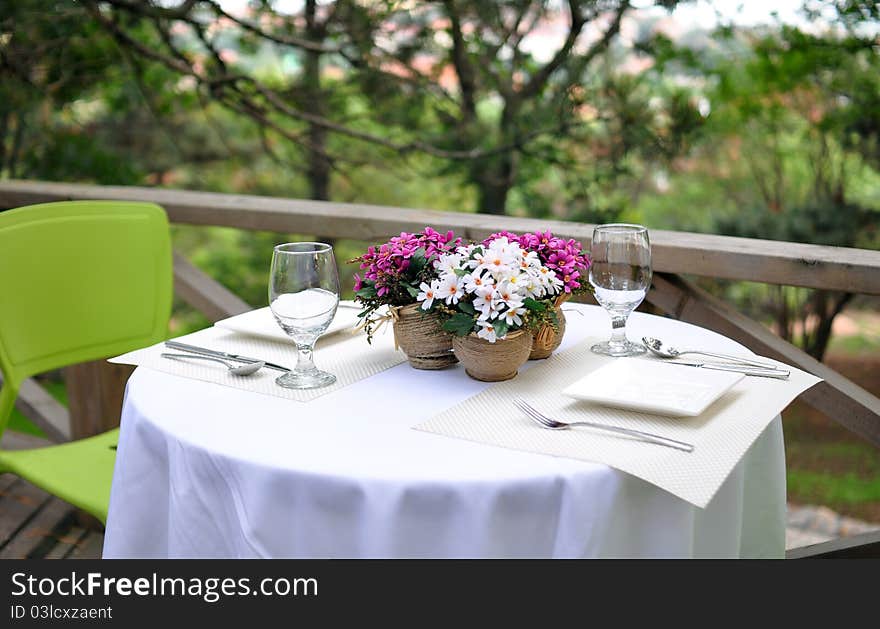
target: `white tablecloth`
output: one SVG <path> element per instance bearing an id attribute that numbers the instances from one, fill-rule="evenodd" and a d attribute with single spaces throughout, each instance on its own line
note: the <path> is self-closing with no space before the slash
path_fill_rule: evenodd
<path id="1" fill-rule="evenodd" d="M 417 371 L 403 364 L 307 403 L 298 403 L 138 368 L 128 382 L 104 547 L 104 557 L 782 557 L 784 552 L 785 474 L 781 419 L 776 418 L 746 454 L 706 509 L 699 509 L 645 482 L 604 465 L 508 450 L 411 430 L 412 426 L 490 386 L 467 378 L 461 367 L 437 372 Z M 630 337 L 655 336 L 724 351 L 743 350 L 735 342 L 703 329 L 672 320 L 635 313 L 629 322 Z M 590 337 L 606 337 L 611 333 L 608 315 L 596 307 L 566 305 L 583 313 L 567 312 L 568 328 L 562 349 Z"/>

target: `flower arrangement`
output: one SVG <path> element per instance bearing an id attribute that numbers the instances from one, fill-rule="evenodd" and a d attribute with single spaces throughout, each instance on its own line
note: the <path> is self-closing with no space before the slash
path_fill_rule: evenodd
<path id="1" fill-rule="evenodd" d="M 518 243 L 523 250 L 536 253 L 541 263 L 554 272 L 563 282 L 563 293 L 569 296 L 573 294 L 580 294 L 591 290 L 587 275 L 591 262 L 588 256 L 583 250 L 580 243 L 572 239 L 566 240 L 555 236 L 549 231 L 528 233 L 518 236 L 507 231 L 494 234 L 484 241 L 485 245 L 500 237 L 506 237 L 512 242 Z"/>
<path id="2" fill-rule="evenodd" d="M 349 262 L 358 262 L 364 276 L 355 273 L 354 280 L 355 299 L 365 308 L 359 314 L 370 342 L 376 326 L 381 319 L 372 317 L 383 306 L 399 307 L 414 303 L 419 293 L 419 286 L 436 280 L 438 274 L 435 264 L 440 256 L 454 252 L 462 243 L 461 238 L 456 237 L 452 231 L 441 233 L 427 226 L 422 233 L 402 233 L 383 244 L 369 247 L 366 253 Z"/>
<path id="3" fill-rule="evenodd" d="M 558 326 L 555 308 L 558 298 L 588 289 L 585 274 L 590 261 L 575 241 L 556 238 L 549 232 L 537 232 L 520 236 L 507 232 L 499 232 L 481 243 L 455 247 L 454 251 L 440 254 L 433 264 L 437 274 L 435 278 L 420 282 L 416 300 L 425 311 L 438 311 L 447 317 L 443 328 L 459 336 L 465 336 L 473 332 L 490 343 L 504 339 L 509 332 L 525 328 L 535 329 L 547 324 Z"/>

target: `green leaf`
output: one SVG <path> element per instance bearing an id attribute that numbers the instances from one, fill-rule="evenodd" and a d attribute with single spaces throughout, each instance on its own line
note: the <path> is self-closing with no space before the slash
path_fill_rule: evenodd
<path id="1" fill-rule="evenodd" d="M 541 302 L 534 299 L 535 298 L 527 297 L 523 303 L 524 307 L 531 311 L 536 312 L 543 312 L 547 307 L 546 303 Z"/>
<path id="2" fill-rule="evenodd" d="M 412 285 L 404 283 L 403 285 L 408 293 L 411 297 L 416 298 L 418 295 L 420 291 Z"/>
<path id="3" fill-rule="evenodd" d="M 427 263 L 425 248 L 421 247 L 415 251 L 410 259 L 410 264 L 407 271 L 410 276 L 415 277 L 423 270 Z"/>
<path id="4" fill-rule="evenodd" d="M 508 323 L 504 320 L 499 318 L 493 322 L 493 327 L 497 337 L 500 338 L 507 334 L 509 327 Z"/>
<path id="5" fill-rule="evenodd" d="M 468 274 L 469 272 L 468 270 L 464 269 L 454 269 L 454 272 L 457 277 L 462 277 Z"/>
<path id="6" fill-rule="evenodd" d="M 472 303 L 468 301 L 460 301 L 458 304 L 458 309 L 461 311 L 470 315 L 475 315 L 476 311 Z"/>
<path id="7" fill-rule="evenodd" d="M 375 286 L 369 285 L 364 285 L 360 290 L 355 293 L 356 296 L 363 299 L 372 299 L 377 297 L 377 291 Z"/>
<path id="8" fill-rule="evenodd" d="M 459 336 L 466 336 L 473 331 L 474 325 L 474 320 L 472 316 L 464 313 L 459 312 L 443 323 L 443 329 Z"/>

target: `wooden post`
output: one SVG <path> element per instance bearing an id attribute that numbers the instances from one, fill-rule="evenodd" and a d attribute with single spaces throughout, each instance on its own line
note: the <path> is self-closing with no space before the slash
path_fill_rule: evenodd
<path id="1" fill-rule="evenodd" d="M 67 388 L 71 438 L 75 440 L 95 435 L 119 426 L 126 384 L 135 366 L 108 363 L 105 359 L 70 366 L 63 369 Z M 81 527 L 98 531 L 103 530 L 103 526 L 99 520 L 87 512 L 76 509 L 76 519 Z"/>
<path id="2" fill-rule="evenodd" d="M 77 439 L 95 435 L 119 426 L 126 382 L 134 370 L 133 366 L 107 363 L 104 359 L 70 366 L 64 369 L 68 395 L 68 405 L 70 413 L 71 437 Z"/>

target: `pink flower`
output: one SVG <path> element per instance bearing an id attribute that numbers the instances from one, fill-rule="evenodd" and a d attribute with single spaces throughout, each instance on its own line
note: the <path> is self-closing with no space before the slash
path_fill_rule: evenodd
<path id="1" fill-rule="evenodd" d="M 563 283 L 565 292 L 569 293 L 580 288 L 584 277 L 591 264 L 589 257 L 584 251 L 580 243 L 572 239 L 567 240 L 554 236 L 549 230 L 543 232 L 539 231 L 522 235 L 517 240 L 523 249 L 536 252 L 543 265 L 555 272 L 557 276 Z"/>
<path id="2" fill-rule="evenodd" d="M 433 263 L 440 255 L 452 252 L 462 244 L 461 238 L 457 238 L 451 230 L 445 233 L 441 233 L 427 226 L 422 233 L 415 233 L 402 232 L 379 245 L 369 246 L 364 254 L 355 260 L 359 262 L 359 267 L 363 272 L 363 279 L 359 274 L 355 275 L 355 290 L 360 290 L 366 281 L 376 288 L 377 296 L 385 298 L 387 303 L 403 301 L 408 293 L 402 282 L 415 279 L 407 276 L 413 257 L 419 250 L 423 250 L 430 269 L 433 269 Z"/>

